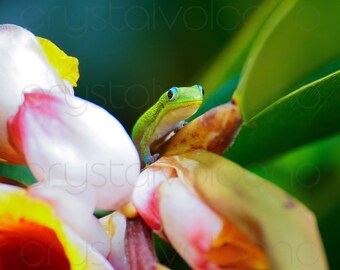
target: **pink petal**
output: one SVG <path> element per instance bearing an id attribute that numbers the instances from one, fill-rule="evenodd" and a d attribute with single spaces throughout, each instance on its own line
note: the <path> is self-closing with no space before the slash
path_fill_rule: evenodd
<path id="1" fill-rule="evenodd" d="M 89 102 L 73 96 L 59 96 L 36 92 L 24 93 L 25 99 L 17 114 L 8 121 L 9 133 L 15 146 L 24 153 L 27 162 L 35 177 L 46 185 L 67 187 L 67 191 L 73 194 L 79 194 L 85 192 L 95 197 L 96 207 L 104 209 L 115 209 L 128 202 L 139 173 L 140 164 L 137 152 L 132 142 L 124 129 L 118 121 L 105 110 Z"/>
<path id="2" fill-rule="evenodd" d="M 223 221 L 209 208 L 193 194 L 176 178 L 172 178 L 167 182 L 163 182 L 160 187 L 160 211 L 165 233 L 169 240 L 182 257 L 195 269 L 220 269 L 208 260 L 205 256 L 210 249 L 215 239 L 217 238 L 223 227 Z"/>
<path id="3" fill-rule="evenodd" d="M 167 176 L 165 172 L 156 169 L 148 168 L 143 171 L 139 176 L 138 181 L 134 190 L 132 200 L 140 215 L 149 226 L 151 228 L 156 231 L 160 231 L 162 227 L 160 218 L 159 207 L 159 194 L 158 187 L 163 181 L 167 181 Z"/>

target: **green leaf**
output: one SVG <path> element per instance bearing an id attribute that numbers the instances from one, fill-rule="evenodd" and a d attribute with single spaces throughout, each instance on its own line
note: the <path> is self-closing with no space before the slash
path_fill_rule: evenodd
<path id="1" fill-rule="evenodd" d="M 247 167 L 249 170 L 279 186 L 292 195 L 305 203 L 317 216 L 319 221 L 324 220 L 331 213 L 337 209 L 340 205 L 339 196 L 340 198 L 340 172 L 339 168 L 340 152 L 340 134 L 336 135 L 293 150 L 288 153 L 268 162 L 254 164 Z"/>
<path id="2" fill-rule="evenodd" d="M 270 15 L 282 0 L 271 0 L 263 3 L 255 14 L 248 20 L 246 25 L 226 48 L 222 51 L 218 57 L 213 63 L 212 65 L 200 80 L 203 86 L 207 89 L 206 93 L 206 97 L 210 97 L 216 90 L 223 89 L 223 85 L 233 77 L 238 76 L 242 69 L 243 65 L 247 58 L 249 52 L 257 36 L 266 22 Z M 225 100 L 217 105 L 219 105 L 228 101 L 229 100 Z"/>
<path id="3" fill-rule="evenodd" d="M 307 85 L 278 100 L 247 122 L 242 125 L 241 129 L 232 146 L 225 154 L 226 157 L 242 165 L 247 165 L 256 162 L 261 162 L 296 147 L 336 133 L 340 131 L 340 70 L 330 75 Z"/>
<path id="4" fill-rule="evenodd" d="M 340 36 L 338 32 L 338 27 L 340 24 L 340 18 L 339 14 L 340 6 L 340 1 L 298 0 L 300 1 L 283 1 L 278 9 L 277 8 L 265 25 L 253 46 L 245 65 L 239 86 L 234 94 L 234 97 L 240 107 L 244 120 L 247 121 L 259 112 L 275 101 L 289 93 L 296 88 L 297 83 L 335 59 L 340 57 Z"/>
<path id="5" fill-rule="evenodd" d="M 18 166 L 0 163 L 0 176 L 8 178 L 14 180 L 18 181 L 21 183 L 29 185 L 35 183 L 36 181 L 34 177 L 28 167 L 24 166 Z"/>
<path id="6" fill-rule="evenodd" d="M 333 236 L 338 234 L 340 219 L 340 170 L 339 166 L 340 154 L 340 134 L 314 143 L 313 143 L 290 152 L 275 159 L 269 162 L 256 164 L 246 168 L 269 180 L 273 183 L 279 186 L 304 203 L 316 214 L 319 225 L 322 238 L 325 246 L 329 261 L 330 269 L 339 269 L 339 259 L 336 253 L 338 246 L 338 240 Z"/>
<path id="7" fill-rule="evenodd" d="M 239 81 L 239 76 L 234 76 L 236 77 L 233 77 L 229 80 L 216 91 L 213 92 L 208 98 L 204 97 L 204 102 L 198 111 L 195 115 L 200 115 L 215 107 L 225 103 L 231 99 L 235 89 L 236 89 L 237 85 Z"/>

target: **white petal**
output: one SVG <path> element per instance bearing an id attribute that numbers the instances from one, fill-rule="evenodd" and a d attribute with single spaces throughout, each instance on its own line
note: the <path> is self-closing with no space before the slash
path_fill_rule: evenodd
<path id="1" fill-rule="evenodd" d="M 93 208 L 91 203 L 88 204 L 84 203 L 88 197 L 82 198 L 79 196 L 72 195 L 63 189 L 58 187 L 44 187 L 41 185 L 35 185 L 28 190 L 29 194 L 33 197 L 41 199 L 49 203 L 53 208 L 57 216 L 62 220 L 80 236 L 90 244 L 103 255 L 106 256 L 109 254 L 110 246 L 109 238 L 97 219 L 93 215 Z"/>
<path id="2" fill-rule="evenodd" d="M 28 165 L 37 179 L 50 185 L 66 186 L 68 192 L 73 194 L 88 193 L 93 193 L 96 199 L 96 207 L 104 209 L 116 209 L 129 201 L 134 186 L 140 169 L 140 164 L 137 152 L 132 142 L 123 127 L 115 118 L 102 108 L 77 97 L 67 95 L 60 97 L 50 95 L 43 93 L 25 93 L 25 101 L 14 118 L 9 123 L 11 137 L 16 143 L 18 148 L 21 148 L 25 155 Z"/>
<path id="3" fill-rule="evenodd" d="M 7 134 L 6 121 L 7 117 L 14 114 L 23 100 L 22 92 L 32 89 L 43 89 L 47 91 L 65 92 L 65 88 L 64 84 L 55 70 L 51 67 L 46 58 L 40 45 L 34 35 L 30 32 L 18 26 L 12 25 L 0 25 L 0 116 L 0 157 L 8 160 L 12 162 L 16 162 L 15 151 L 7 141 Z"/>
<path id="4" fill-rule="evenodd" d="M 22 188 L 15 186 L 6 184 L 0 183 L 0 192 L 7 191 L 14 191 L 22 189 Z"/>
<path id="5" fill-rule="evenodd" d="M 125 251 L 125 243 L 126 221 L 126 217 L 118 212 L 117 211 L 100 219 L 100 221 L 106 230 L 109 235 L 111 239 L 111 247 L 109 255 L 107 257 L 108 260 L 113 266 L 116 270 L 128 270 L 129 268 Z"/>
<path id="6" fill-rule="evenodd" d="M 147 168 L 139 175 L 138 180 L 134 189 L 133 194 L 132 200 L 135 207 L 137 208 L 138 212 L 144 220 L 152 229 L 156 231 L 160 231 L 162 227 L 160 219 L 159 206 L 159 200 L 158 187 L 163 181 L 167 181 L 167 177 L 166 172 L 160 170 L 156 170 L 151 168 Z"/>
<path id="7" fill-rule="evenodd" d="M 219 269 L 205 257 L 205 253 L 211 248 L 213 241 L 217 238 L 223 227 L 223 222 L 215 213 L 196 197 L 176 178 L 172 178 L 168 182 L 164 182 L 160 187 L 161 198 L 160 203 L 160 211 L 165 233 L 169 240 L 182 257 L 195 269 Z"/>

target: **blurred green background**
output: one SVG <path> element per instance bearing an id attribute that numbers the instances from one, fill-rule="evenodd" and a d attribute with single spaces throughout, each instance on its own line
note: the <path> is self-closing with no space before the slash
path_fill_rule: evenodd
<path id="1" fill-rule="evenodd" d="M 199 83 L 199 79 L 195 76 L 204 70 L 236 32 L 247 22 L 247 18 L 258 8 L 260 1 L 227 1 L 227 6 L 225 1 L 109 1 L 105 0 L 93 1 L 0 1 L 0 22 L 18 24 L 30 30 L 37 35 L 50 39 L 68 54 L 77 57 L 80 62 L 80 80 L 76 91 L 76 95 L 86 98 L 104 107 L 115 115 L 129 131 L 138 117 L 142 113 L 157 100 L 161 93 L 172 86 L 181 86 Z"/>
<path id="2" fill-rule="evenodd" d="M 224 1 L 220 0 L 200 1 L 155 1 L 107 1 L 103 0 L 93 1 L 22 1 L 0 1 L 0 23 L 12 23 L 25 27 L 37 35 L 50 39 L 68 54 L 77 57 L 80 62 L 80 80 L 75 91 L 76 95 L 87 99 L 104 107 L 120 120 L 129 133 L 137 118 L 156 101 L 162 92 L 172 86 L 182 86 L 200 83 L 201 75 L 205 73 L 213 61 L 243 27 L 249 23 L 249 19 L 255 11 L 260 11 L 262 1 L 251 0 L 245 1 Z M 265 163 L 249 164 L 247 168 L 282 187 L 302 201 L 316 213 L 330 264 L 330 269 L 340 269 L 340 259 L 338 252 L 340 217 L 340 134 L 301 147 Z M 157 251 L 160 259 L 174 269 L 185 269 L 175 252 L 160 240 L 156 240 Z M 0 166 L 1 175 L 16 179 L 11 166 Z M 226 87 L 232 92 L 237 83 L 237 76 Z M 16 170 L 19 180 L 20 170 Z"/>

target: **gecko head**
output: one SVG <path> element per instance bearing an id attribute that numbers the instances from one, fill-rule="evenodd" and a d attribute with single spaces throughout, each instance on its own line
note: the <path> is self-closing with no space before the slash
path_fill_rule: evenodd
<path id="1" fill-rule="evenodd" d="M 170 112 L 176 114 L 176 118 L 180 118 L 185 119 L 189 117 L 195 113 L 199 108 L 203 102 L 204 90 L 202 86 L 198 85 L 195 85 L 191 87 L 171 87 L 168 91 L 164 93 L 162 97 L 163 101 L 162 103 L 166 108 L 168 113 Z"/>
<path id="2" fill-rule="evenodd" d="M 201 105 L 203 101 L 204 91 L 203 87 L 200 85 L 195 85 L 191 87 L 171 87 L 167 92 L 163 94 L 163 98 L 165 102 L 165 104 L 174 109 L 177 107 L 188 106 L 195 104 Z"/>

